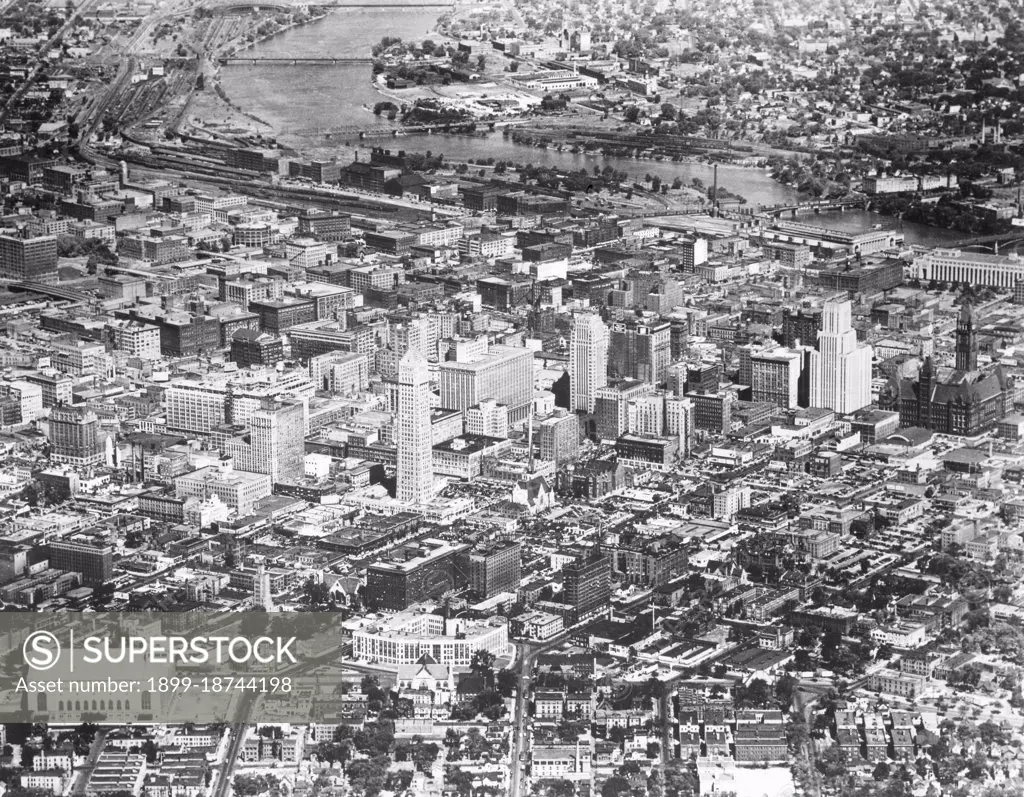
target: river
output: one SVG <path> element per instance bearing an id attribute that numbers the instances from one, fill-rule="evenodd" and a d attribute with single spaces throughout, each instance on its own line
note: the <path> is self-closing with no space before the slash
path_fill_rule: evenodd
<path id="1" fill-rule="evenodd" d="M 352 157 L 359 144 L 355 137 L 335 132 L 326 140 L 325 133 L 345 127 L 366 129 L 395 126 L 372 113 L 373 104 L 386 98 L 372 86 L 370 68 L 367 64 L 281 65 L 226 65 L 221 72 L 221 83 L 228 96 L 240 107 L 272 125 L 283 143 L 305 152 L 313 141 L 318 157 L 328 149 L 342 160 Z M 332 10 L 325 18 L 280 34 L 238 54 L 258 58 L 307 57 L 369 57 L 372 46 L 388 35 L 416 41 L 431 37 L 438 15 L 438 9 L 353 8 Z M 364 148 L 376 143 L 395 149 L 443 153 L 448 160 L 463 161 L 489 158 L 573 169 L 610 166 L 639 180 L 649 173 L 670 182 L 679 176 L 687 185 L 695 178 L 710 186 L 714 168 L 707 163 L 646 160 L 544 149 L 514 143 L 500 132 L 477 135 L 417 135 L 366 142 Z M 799 192 L 772 179 L 767 169 L 719 165 L 719 186 L 746 198 L 750 206 L 794 203 L 800 199 Z M 877 224 L 894 227 L 896 220 L 861 210 L 800 217 L 803 222 L 850 231 L 868 229 Z M 906 222 L 903 227 L 906 243 L 936 245 L 961 237 L 957 233 Z"/>
<path id="2" fill-rule="evenodd" d="M 390 126 L 386 119 L 372 115 L 371 108 L 384 98 L 371 84 L 369 65 L 235 65 L 222 67 L 221 82 L 226 93 L 237 105 L 270 124 L 284 143 L 295 146 L 333 129 L 356 126 L 362 129 Z M 414 40 L 430 37 L 437 18 L 437 9 L 337 9 L 321 20 L 287 31 L 238 54 L 258 58 L 305 57 L 368 57 L 372 46 L 385 35 Z M 514 143 L 498 132 L 475 136 L 417 135 L 376 142 L 397 149 L 440 152 L 453 161 L 489 158 L 575 169 L 609 165 L 639 180 L 649 173 L 671 182 L 678 176 L 688 185 L 695 177 L 710 186 L 713 178 L 712 166 L 702 163 L 643 160 L 545 150 Z M 723 165 L 719 169 L 719 186 L 743 196 L 754 205 L 773 205 L 797 201 L 798 192 L 773 180 L 767 170 Z M 340 158 L 348 156 L 356 142 L 348 136 L 334 134 Z"/>
<path id="3" fill-rule="evenodd" d="M 893 217 L 863 210 L 848 210 L 846 211 L 833 211 L 812 215 L 801 215 L 796 220 L 803 223 L 846 232 L 858 232 L 867 230 L 879 225 L 885 228 L 897 228 L 898 222 Z M 947 245 L 965 237 L 964 233 L 911 222 L 903 222 L 902 229 L 906 243 L 925 246 L 938 246 Z"/>

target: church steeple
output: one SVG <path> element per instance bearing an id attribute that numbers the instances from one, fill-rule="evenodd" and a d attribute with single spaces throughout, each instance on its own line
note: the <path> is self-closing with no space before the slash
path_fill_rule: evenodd
<path id="1" fill-rule="evenodd" d="M 978 344 L 974 321 L 973 308 L 969 301 L 965 301 L 961 308 L 957 323 L 956 338 L 956 356 L 955 366 L 958 371 L 975 371 L 978 367 Z"/>

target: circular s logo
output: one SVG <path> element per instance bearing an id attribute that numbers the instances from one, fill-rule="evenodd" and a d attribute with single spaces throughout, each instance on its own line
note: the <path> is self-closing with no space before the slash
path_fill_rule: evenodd
<path id="1" fill-rule="evenodd" d="M 32 668 L 38 670 L 47 670 L 53 667 L 59 659 L 61 650 L 61 643 L 54 634 L 48 631 L 36 631 L 29 635 L 23 643 L 23 653 L 26 663 Z"/>

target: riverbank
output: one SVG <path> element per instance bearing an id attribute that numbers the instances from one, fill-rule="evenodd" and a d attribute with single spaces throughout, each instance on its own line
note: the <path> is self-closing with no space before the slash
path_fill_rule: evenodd
<path id="1" fill-rule="evenodd" d="M 243 107 L 232 99 L 223 85 L 220 59 L 234 56 L 261 46 L 280 36 L 324 20 L 332 11 L 311 7 L 308 14 L 302 14 L 299 18 L 289 17 L 287 23 L 279 23 L 276 18 L 263 23 L 255 29 L 255 38 L 249 39 L 252 31 L 241 32 L 236 37 L 223 41 L 214 51 L 206 53 L 201 73 L 203 80 L 202 88 L 193 89 L 174 129 L 177 134 L 187 125 L 194 132 L 220 139 L 240 135 L 274 136 L 276 132 L 274 125 L 254 112 Z M 269 21 L 276 27 L 260 35 L 259 29 Z"/>
<path id="2" fill-rule="evenodd" d="M 420 134 L 391 136 L 397 126 L 371 113 L 379 101 L 408 102 L 399 90 L 380 91 L 366 64 L 268 66 L 257 64 L 228 65 L 220 69 L 220 82 L 231 102 L 269 124 L 278 143 L 309 159 L 365 159 L 367 149 L 373 146 L 417 152 L 442 153 L 449 162 L 473 164 L 490 159 L 556 169 L 565 173 L 609 167 L 644 185 L 647 174 L 670 186 L 678 179 L 687 187 L 696 179 L 709 187 L 714 179 L 712 163 L 726 160 L 704 151 L 675 152 L 675 159 L 642 148 L 627 155 L 568 145 L 539 147 L 516 142 L 501 132 L 481 132 L 471 135 Z M 336 9 L 316 23 L 278 35 L 248 50 L 255 58 L 308 57 L 366 58 L 384 35 L 415 41 L 437 37 L 437 10 Z M 750 208 L 799 202 L 799 193 L 772 180 L 764 169 L 751 167 L 752 159 L 762 157 L 760 152 L 735 152 L 732 159 L 743 164 L 723 163 L 719 168 L 719 186 L 746 199 Z M 564 116 L 510 120 L 509 129 L 552 125 L 564 131 L 595 125 L 604 132 L 612 132 L 622 121 L 600 119 L 588 114 L 567 112 Z M 360 141 L 358 131 L 380 130 L 386 134 Z"/>

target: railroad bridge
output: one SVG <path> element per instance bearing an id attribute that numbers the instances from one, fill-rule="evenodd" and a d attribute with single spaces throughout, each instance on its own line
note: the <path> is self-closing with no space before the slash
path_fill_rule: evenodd
<path id="1" fill-rule="evenodd" d="M 241 57 L 222 57 L 219 62 L 222 66 L 235 65 L 248 65 L 253 66 L 266 64 L 271 65 L 323 65 L 372 64 L 373 60 L 369 58 L 317 57 Z"/>
<path id="2" fill-rule="evenodd" d="M 805 215 L 809 213 L 818 214 L 835 210 L 859 209 L 866 210 L 870 204 L 870 200 L 863 198 L 856 199 L 811 201 L 801 203 L 770 206 L 761 206 L 759 213 L 781 219 L 786 213 L 795 218 L 799 215 Z"/>
<path id="3" fill-rule="evenodd" d="M 438 2 L 438 0 L 426 0 L 419 2 L 412 0 L 399 0 L 395 2 L 369 2 L 336 0 L 325 2 L 290 2 L 279 0 L 268 2 L 261 2 L 257 0 L 227 0 L 221 3 L 210 3 L 206 7 L 211 14 L 222 16 L 240 16 L 264 11 L 284 13 L 300 9 L 322 8 L 326 9 L 345 8 L 363 9 L 374 8 L 400 9 L 405 8 L 454 8 L 454 2 Z"/>

